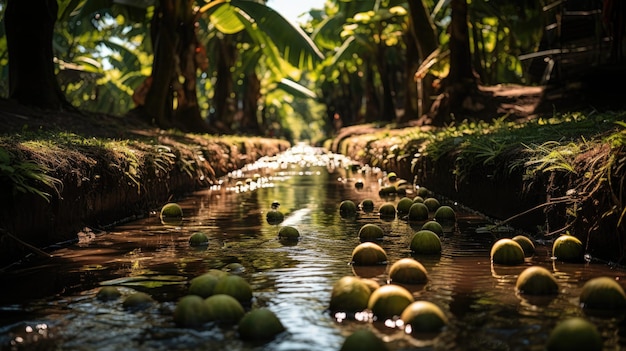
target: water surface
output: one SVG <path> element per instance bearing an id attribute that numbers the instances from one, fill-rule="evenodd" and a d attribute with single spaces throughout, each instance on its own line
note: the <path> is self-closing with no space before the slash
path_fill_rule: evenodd
<path id="1" fill-rule="evenodd" d="M 185 211 L 181 225 L 163 225 L 157 213 L 103 232 L 85 228 L 76 243 L 58 248 L 50 259 L 32 259 L 5 269 L 0 275 L 0 348 L 4 350 L 338 350 L 347 336 L 359 328 L 370 328 L 386 341 L 391 350 L 543 350 L 549 333 L 558 321 L 571 316 L 582 316 L 594 322 L 602 333 L 606 350 L 626 349 L 622 318 L 618 316 L 586 316 L 577 300 L 584 282 L 596 276 L 610 276 L 622 282 L 626 273 L 617 267 L 596 263 L 562 263 L 550 258 L 550 242 L 537 239 L 535 255 L 519 266 L 491 265 L 489 254 L 491 246 L 497 238 L 518 233 L 493 234 L 476 230 L 492 223 L 489 219 L 447 199 L 435 197 L 443 204 L 452 206 L 457 214 L 457 223 L 441 237 L 443 250 L 441 256 L 413 256 L 409 248 L 410 238 L 417 228 L 401 218 L 381 220 L 376 210 L 385 202 L 397 203 L 400 197 L 381 198 L 378 192 L 386 174 L 373 167 L 355 167 L 349 159 L 313 148 L 298 146 L 279 156 L 264 158 L 222 179 L 220 184 L 177 201 Z M 428 269 L 429 283 L 407 287 L 417 300 L 428 300 L 441 307 L 450 320 L 450 325 L 439 334 L 414 337 L 381 322 L 338 319 L 327 311 L 333 283 L 344 275 L 356 275 L 373 279 L 385 285 L 390 264 L 403 257 L 415 257 Z M 236 328 L 212 325 L 196 329 L 175 327 L 172 316 L 177 300 L 186 294 L 189 280 L 209 270 L 218 269 L 243 276 L 251 285 L 255 294 L 250 308 L 267 307 L 275 313 L 288 330 L 273 340 L 260 344 L 245 343 L 238 338 Z M 385 236 L 381 244 L 389 258 L 388 266 L 354 267 L 350 264 L 352 250 L 359 244 L 358 231 L 365 223 L 375 223 L 383 228 Z M 554 273 L 560 285 L 560 293 L 552 298 L 529 299 L 515 294 L 515 282 L 521 271 L 532 265 L 542 265 Z M 147 292 L 156 302 L 145 311 L 131 312 L 122 309 L 122 298 L 136 291 Z M 338 209 L 341 201 L 350 200 L 358 204 L 365 199 L 373 199 L 376 211 L 367 213 L 360 210 L 355 218 L 341 218 Z M 124 295 L 119 300 L 103 302 L 94 297 L 103 285 L 117 285 Z M 298 242 L 281 242 L 277 236 L 279 228 L 286 225 L 296 227 L 302 236 Z M 190 235 L 199 231 L 206 233 L 211 241 L 206 249 L 191 248 L 188 243 Z M 265 217 L 275 201 L 286 218 L 278 225 L 269 224 Z M 356 180 L 363 180 L 364 188 L 355 187 Z"/>

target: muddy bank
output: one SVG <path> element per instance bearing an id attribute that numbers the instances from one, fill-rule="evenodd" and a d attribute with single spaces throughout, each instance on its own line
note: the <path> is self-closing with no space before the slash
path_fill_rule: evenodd
<path id="1" fill-rule="evenodd" d="M 0 188 L 0 264 L 4 266 L 36 252 L 36 248 L 44 249 L 56 243 L 76 240 L 78 232 L 86 226 L 96 231 L 121 222 L 146 215 L 151 211 L 157 210 L 168 201 L 173 201 L 191 192 L 209 187 L 220 177 L 264 156 L 275 155 L 291 147 L 289 141 L 261 137 L 193 135 L 157 130 L 138 121 L 126 118 L 69 113 L 55 113 L 21 108 L 20 110 L 0 110 L 0 124 L 4 122 L 0 137 L 0 150 L 5 156 L 1 157 Z M 22 189 L 18 184 L 31 166 L 33 174 L 45 174 L 48 184 L 28 177 L 23 184 L 47 193 L 48 197 Z"/>
<path id="2" fill-rule="evenodd" d="M 424 139 L 421 133 L 405 128 L 396 129 L 368 126 L 347 127 L 328 146 L 331 150 L 348 156 L 361 163 L 377 166 L 384 170 L 395 172 L 401 177 L 417 185 L 428 188 L 438 196 L 458 202 L 492 218 L 497 221 L 523 230 L 535 238 L 549 241 L 564 233 L 573 234 L 583 241 L 587 253 L 596 259 L 624 264 L 626 231 L 624 212 L 626 169 L 626 148 L 607 137 L 610 133 L 580 136 L 580 153 L 567 155 L 566 150 L 556 156 L 563 159 L 563 165 L 546 165 L 539 171 L 530 172 L 529 168 L 536 165 L 537 160 L 526 159 L 523 142 L 485 162 L 462 168 L 468 154 L 461 148 L 466 141 L 462 136 L 445 140 L 454 146 L 447 151 L 434 157 L 424 153 L 424 144 L 433 141 Z M 619 127 L 616 135 L 620 136 Z"/>

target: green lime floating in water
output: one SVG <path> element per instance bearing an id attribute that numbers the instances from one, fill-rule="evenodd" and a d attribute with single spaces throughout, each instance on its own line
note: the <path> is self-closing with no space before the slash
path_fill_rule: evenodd
<path id="1" fill-rule="evenodd" d="M 239 335 L 242 340 L 253 341 L 266 341 L 271 340 L 286 329 L 282 323 L 272 311 L 266 308 L 259 308 L 248 311 L 239 321 L 238 328 Z"/>
<path id="2" fill-rule="evenodd" d="M 525 257 L 524 252 L 521 246 L 516 242 L 511 239 L 505 238 L 504 239 L 500 239 L 493 244 L 491 250 L 490 254 L 492 263 L 496 264 L 509 265 L 514 265 L 523 264 Z"/>

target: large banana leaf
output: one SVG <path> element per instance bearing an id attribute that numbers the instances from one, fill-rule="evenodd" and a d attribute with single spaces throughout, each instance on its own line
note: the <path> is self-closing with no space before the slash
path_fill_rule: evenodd
<path id="1" fill-rule="evenodd" d="M 245 0 L 216 0 L 202 7 L 200 12 L 209 14 L 214 25 L 221 31 L 225 33 L 233 33 L 244 29 L 248 30 L 253 38 L 265 37 L 264 43 L 270 43 L 285 60 L 295 67 L 306 69 L 311 69 L 325 58 L 308 35 L 300 28 L 293 25 L 270 7 L 253 1 Z"/>

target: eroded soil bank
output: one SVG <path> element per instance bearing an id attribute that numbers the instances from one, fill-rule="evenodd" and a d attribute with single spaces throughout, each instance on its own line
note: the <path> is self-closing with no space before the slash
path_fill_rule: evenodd
<path id="1" fill-rule="evenodd" d="M 343 154 L 361 163 L 374 165 L 399 176 L 416 185 L 425 187 L 438 195 L 462 204 L 492 218 L 497 222 L 522 229 L 536 238 L 549 242 L 561 234 L 568 233 L 577 236 L 585 246 L 587 254 L 596 259 L 624 265 L 626 226 L 625 212 L 626 150 L 623 145 L 626 135 L 626 128 L 608 126 L 609 131 L 600 135 L 580 135 L 563 147 L 543 151 L 540 145 L 535 149 L 546 153 L 540 158 L 532 159 L 524 154 L 528 149 L 522 140 L 515 140 L 515 134 L 506 132 L 508 150 L 497 154 L 492 149 L 468 150 L 464 133 L 439 143 L 448 143 L 446 151 L 435 156 L 424 152 L 424 145 L 432 140 L 425 139 L 418 127 L 397 129 L 364 125 L 345 128 L 329 146 L 331 151 Z M 498 143 L 498 138 L 490 137 L 486 130 L 481 138 L 493 145 Z M 480 159 L 469 160 L 479 152 L 483 153 Z M 584 121 L 595 125 L 598 121 Z"/>
<path id="2" fill-rule="evenodd" d="M 186 194 L 211 186 L 222 176 L 262 157 L 275 155 L 291 147 L 289 141 L 256 137 L 193 135 L 158 130 L 133 118 L 73 112 L 52 112 L 26 108 L 3 101 L 0 110 L 0 195 L 0 264 L 4 266 L 27 256 L 44 254 L 37 249 L 49 250 L 53 244 L 76 240 L 78 232 L 86 227 L 95 231 L 135 218 L 141 217 Z M 24 189 L 29 187 L 50 194 L 46 196 Z"/>

